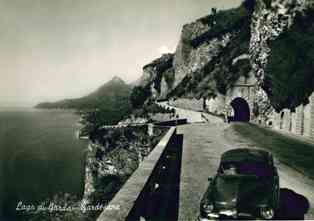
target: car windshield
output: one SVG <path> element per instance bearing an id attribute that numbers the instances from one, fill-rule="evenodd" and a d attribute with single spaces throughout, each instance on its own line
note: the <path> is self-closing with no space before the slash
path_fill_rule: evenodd
<path id="1" fill-rule="evenodd" d="M 235 163 L 229 162 L 228 163 L 224 163 L 222 164 L 219 172 L 224 175 L 254 175 L 258 177 L 267 177 L 272 176 L 272 170 L 268 165 L 264 163 L 254 162 L 244 162 L 238 163 L 240 162 Z"/>

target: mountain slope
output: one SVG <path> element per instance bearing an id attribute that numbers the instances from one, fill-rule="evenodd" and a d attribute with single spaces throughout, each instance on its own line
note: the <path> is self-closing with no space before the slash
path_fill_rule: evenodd
<path id="1" fill-rule="evenodd" d="M 51 108 L 72 109 L 93 109 L 97 108 L 102 109 L 109 109 L 113 107 L 118 107 L 124 103 L 128 105 L 128 98 L 131 91 L 131 86 L 127 85 L 123 80 L 115 76 L 114 78 L 100 87 L 95 91 L 88 95 L 80 98 L 74 99 L 67 99 L 56 102 L 47 102 L 36 105 L 36 108 L 42 108 L 47 109 Z"/>
<path id="2" fill-rule="evenodd" d="M 57 108 L 64 109 L 74 109 L 87 111 L 85 117 L 88 123 L 87 125 L 91 126 L 93 128 L 86 128 L 89 130 L 100 127 L 103 125 L 109 125 L 117 123 L 131 113 L 131 105 L 129 100 L 130 93 L 132 89 L 132 86 L 128 85 L 121 79 L 115 76 L 112 80 L 106 83 L 95 91 L 88 95 L 80 98 L 74 99 L 66 99 L 58 102 L 48 103 L 41 103 L 35 106 L 36 108 L 49 109 L 53 109 Z"/>

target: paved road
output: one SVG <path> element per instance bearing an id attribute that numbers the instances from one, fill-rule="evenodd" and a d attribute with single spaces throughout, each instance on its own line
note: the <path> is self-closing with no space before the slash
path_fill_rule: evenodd
<path id="1" fill-rule="evenodd" d="M 178 133 L 183 135 L 183 143 L 182 162 L 180 186 L 179 220 L 185 221 L 190 220 L 195 220 L 199 213 L 199 206 L 201 198 L 208 185 L 208 177 L 215 175 L 219 162 L 221 154 L 226 151 L 231 149 L 243 147 L 257 148 L 243 137 L 239 137 L 231 130 L 230 125 L 223 123 L 221 119 L 210 115 L 206 115 L 211 119 L 206 121 L 200 112 L 178 108 L 169 105 L 165 102 L 160 103 L 160 105 L 166 107 L 175 108 L 181 119 L 186 117 L 191 124 L 178 127 Z M 310 208 L 305 217 L 307 219 L 314 219 L 314 181 L 306 177 L 300 173 L 286 165 L 277 163 L 280 179 L 280 187 L 290 189 L 304 196 L 309 200 Z"/>
<path id="2" fill-rule="evenodd" d="M 178 133 L 183 133 L 183 145 L 182 162 L 180 186 L 180 197 L 179 216 L 179 220 L 185 221 L 190 220 L 195 220 L 199 213 L 199 207 L 201 198 L 207 187 L 208 183 L 208 177 L 212 177 L 216 171 L 219 163 L 220 155 L 225 151 L 233 147 L 226 143 L 222 135 L 222 127 L 212 126 L 208 124 L 192 124 L 178 127 Z"/>
<path id="3" fill-rule="evenodd" d="M 250 147 L 254 148 L 254 146 L 241 140 L 241 143 L 235 136 L 230 129 L 228 125 L 224 124 L 217 125 L 205 124 L 190 124 L 178 127 L 178 133 L 183 134 L 183 145 L 182 162 L 180 188 L 179 220 L 185 221 L 188 220 L 194 220 L 198 216 L 200 200 L 207 187 L 208 183 L 207 179 L 215 174 L 218 166 L 221 154 L 230 149 L 241 147 Z M 282 164 L 278 165 L 280 178 L 280 183 L 282 188 L 285 187 L 293 190 L 307 197 L 310 203 L 314 205 L 314 188 L 313 181 L 307 179 L 297 172 L 290 168 Z M 314 219 L 312 206 L 306 217 L 308 219 Z"/>
<path id="4" fill-rule="evenodd" d="M 176 110 L 176 114 L 178 114 L 180 119 L 184 119 L 183 118 L 187 119 L 187 122 L 190 123 L 199 123 L 203 122 L 212 123 L 223 123 L 223 119 L 220 118 L 203 112 L 199 112 L 191 110 L 179 108 L 172 106 L 168 105 L 167 102 L 160 102 L 159 105 L 166 108 L 173 108 Z"/>
<path id="5" fill-rule="evenodd" d="M 176 114 L 180 116 L 178 117 L 181 119 L 185 118 L 190 123 L 205 122 L 205 120 L 202 116 L 202 114 L 203 113 L 190 110 L 178 108 L 168 105 L 167 102 L 160 102 L 159 105 L 166 108 L 174 108 L 176 110 Z"/>

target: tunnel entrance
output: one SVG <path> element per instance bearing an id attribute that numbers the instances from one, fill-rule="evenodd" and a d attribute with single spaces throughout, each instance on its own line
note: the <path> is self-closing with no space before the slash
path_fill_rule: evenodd
<path id="1" fill-rule="evenodd" d="M 250 109 L 248 104 L 246 100 L 242 98 L 238 97 L 231 101 L 231 105 L 234 111 L 234 116 L 232 116 L 230 120 L 233 121 L 249 122 L 250 120 Z"/>

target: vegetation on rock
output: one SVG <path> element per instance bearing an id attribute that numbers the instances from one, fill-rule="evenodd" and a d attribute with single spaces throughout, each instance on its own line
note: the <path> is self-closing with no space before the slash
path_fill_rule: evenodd
<path id="1" fill-rule="evenodd" d="M 212 25 L 211 26 L 210 30 L 199 36 L 198 36 L 192 40 L 191 41 L 191 45 L 196 48 L 205 42 L 210 40 L 211 39 L 216 37 L 220 37 L 227 33 L 240 29 L 243 24 L 246 23 L 251 12 L 244 6 L 246 5 L 241 5 L 240 7 L 233 9 L 219 11 L 215 13 L 201 19 L 199 20 L 203 23 L 205 24 Z"/>
<path id="2" fill-rule="evenodd" d="M 142 86 L 138 86 L 134 87 L 131 93 L 130 97 L 130 101 L 132 105 L 133 108 L 138 108 L 142 107 L 147 99 L 151 97 L 152 94 L 151 93 L 150 87 L 149 85 L 144 87 Z"/>
<path id="3" fill-rule="evenodd" d="M 132 113 L 136 118 L 141 117 L 141 118 L 145 118 L 149 121 L 152 121 L 151 116 L 153 116 L 157 114 L 175 114 L 175 109 L 171 108 L 166 108 L 162 107 L 159 105 L 155 103 L 148 103 L 140 108 L 135 110 L 134 109 Z"/>
<path id="4" fill-rule="evenodd" d="M 263 88 L 267 93 L 273 107 L 278 111 L 282 110 L 284 108 L 288 108 L 292 109 L 303 103 L 304 104 L 308 103 L 308 98 L 314 90 L 314 13 L 314 9 L 308 9 L 304 15 L 300 14 L 297 15 L 294 23 L 291 28 L 282 34 L 275 40 L 270 43 L 271 52 L 265 73 Z"/>

